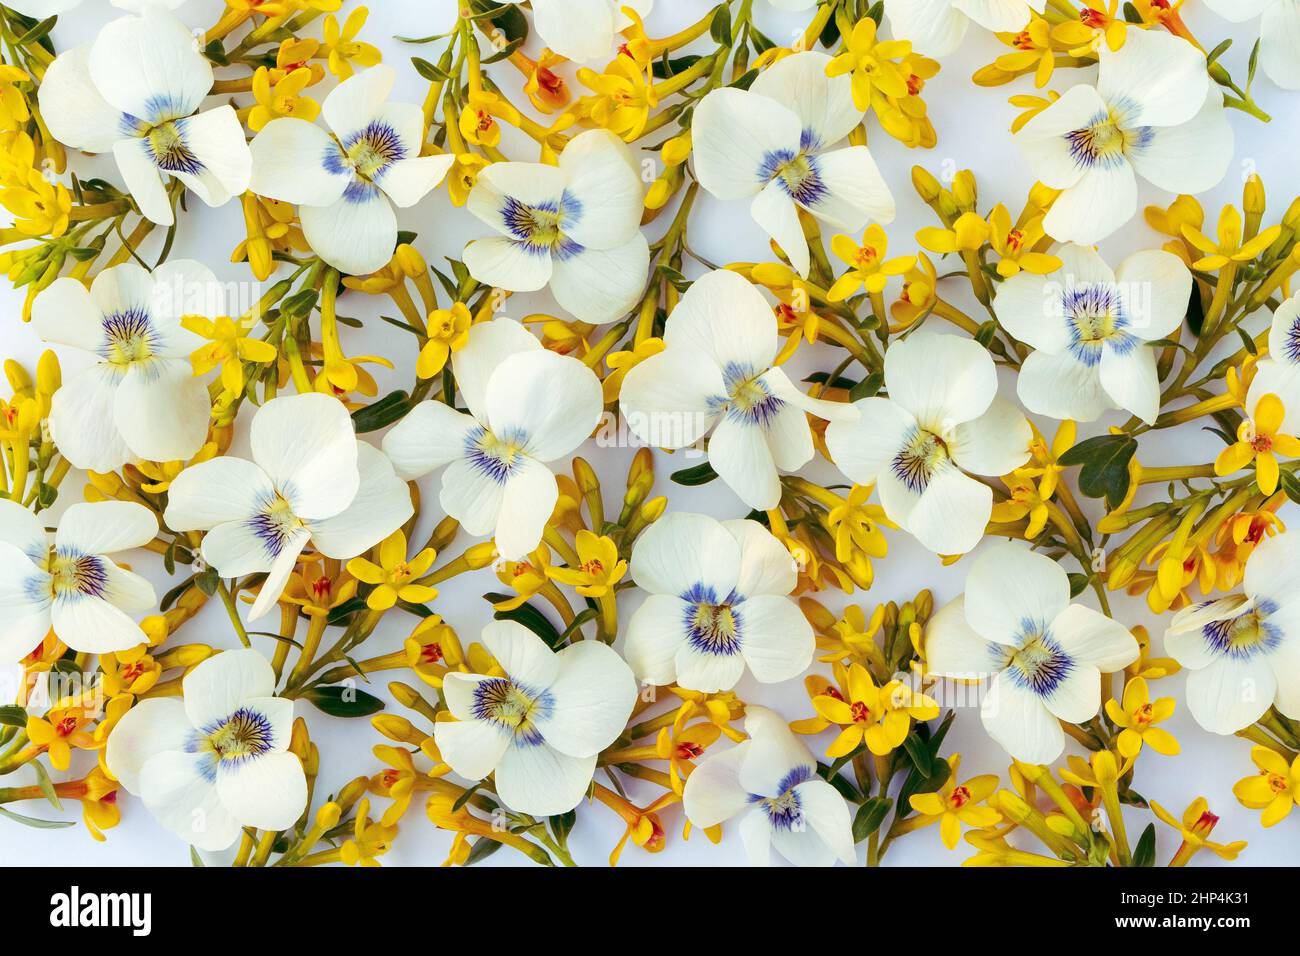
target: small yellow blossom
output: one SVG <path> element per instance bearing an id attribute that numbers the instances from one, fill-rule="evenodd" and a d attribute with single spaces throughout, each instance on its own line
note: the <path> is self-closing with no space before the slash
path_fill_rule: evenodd
<path id="1" fill-rule="evenodd" d="M 368 17 L 368 9 L 363 6 L 353 10 L 341 28 L 336 17 L 332 15 L 326 17 L 323 24 L 323 43 L 320 50 L 327 58 L 329 71 L 342 80 L 351 77 L 355 71 L 354 64 L 365 69 L 381 62 L 382 56 L 379 50 L 371 44 L 356 40 Z"/>
<path id="2" fill-rule="evenodd" d="M 577 532 L 575 544 L 580 564 L 575 567 L 548 567 L 546 573 L 551 579 L 574 587 L 579 594 L 586 597 L 602 597 L 610 593 L 615 585 L 627 572 L 627 562 L 619 558 L 617 546 L 611 538 L 584 529 Z"/>
<path id="3" fill-rule="evenodd" d="M 1259 769 L 1258 773 L 1239 780 L 1233 787 L 1233 793 L 1241 803 L 1249 809 L 1262 810 L 1261 823 L 1263 827 L 1270 827 L 1286 818 L 1300 801 L 1300 755 L 1288 764 L 1286 759 L 1274 750 L 1261 746 L 1254 746 L 1251 752 L 1251 759 Z"/>
<path id="4" fill-rule="evenodd" d="M 845 235 L 837 235 L 832 238 L 832 251 L 851 268 L 833 284 L 827 295 L 828 300 L 835 302 L 843 301 L 861 289 L 873 294 L 883 291 L 889 277 L 902 275 L 916 264 L 916 256 L 904 256 L 886 260 L 888 240 L 883 228 L 877 224 L 872 224 L 866 229 L 860 245 Z"/>
<path id="5" fill-rule="evenodd" d="M 1263 494 L 1272 495 L 1278 487 L 1280 471 L 1276 454 L 1291 458 L 1300 457 L 1300 439 L 1279 432 L 1285 416 L 1284 404 L 1276 394 L 1268 393 L 1259 400 L 1254 413 L 1254 418 L 1243 421 L 1238 430 L 1237 441 L 1220 452 L 1214 464 L 1215 474 L 1221 477 L 1235 473 L 1254 461 L 1258 487 Z"/>
<path id="6" fill-rule="evenodd" d="M 1009 213 L 1005 206 L 999 203 L 989 214 L 988 219 L 990 245 L 999 257 L 997 273 L 1006 279 L 1017 274 L 1022 270 L 1037 275 L 1046 275 L 1062 267 L 1062 262 L 1057 256 L 1032 251 L 1045 237 L 1040 215 L 1019 226 L 1013 226 Z"/>
<path id="7" fill-rule="evenodd" d="M 253 76 L 252 91 L 256 102 L 249 113 L 248 126 L 255 132 L 260 131 L 273 119 L 285 117 L 314 121 L 320 112 L 320 105 L 314 99 L 300 95 L 313 81 L 312 70 L 304 68 L 295 70 L 274 83 L 267 67 L 259 67 Z"/>
<path id="8" fill-rule="evenodd" d="M 360 582 L 375 586 L 366 600 L 372 610 L 381 611 L 391 609 L 399 600 L 413 604 L 424 604 L 432 600 L 438 593 L 436 589 L 414 582 L 428 573 L 436 557 L 434 549 L 426 548 L 408 560 L 406 535 L 399 529 L 378 546 L 378 564 L 360 556 L 348 562 L 347 571 Z"/>
<path id="9" fill-rule="evenodd" d="M 998 780 L 996 775 L 982 775 L 971 778 L 961 785 L 955 781 L 960 764 L 960 754 L 954 754 L 948 760 L 950 771 L 947 781 L 938 792 L 911 795 L 909 802 L 913 810 L 922 815 L 922 826 L 939 822 L 942 841 L 948 849 L 955 849 L 961 837 L 961 824 L 980 829 L 996 825 L 1002 818 L 1001 814 L 990 806 L 982 805 L 997 788 Z"/>
<path id="10" fill-rule="evenodd" d="M 451 309 L 437 309 L 427 316 L 427 329 L 428 341 L 420 351 L 416 364 L 416 375 L 422 379 L 432 378 L 443 370 L 451 354 L 461 349 L 468 340 L 472 316 L 464 302 L 455 302 Z"/>
<path id="11" fill-rule="evenodd" d="M 854 105 L 860 111 L 865 112 L 871 108 L 875 94 L 882 94 L 887 97 L 902 98 L 908 95 L 908 74 L 894 60 L 911 54 L 911 42 L 904 40 L 879 41 L 877 37 L 877 24 L 871 17 L 865 17 L 857 22 L 846 42 L 846 50 L 831 60 L 825 71 L 829 77 L 851 74 Z"/>
<path id="12" fill-rule="evenodd" d="M 1217 226 L 1217 240 L 1212 240 L 1189 222 L 1182 223 L 1180 227 L 1181 235 L 1191 246 L 1205 254 L 1191 264 L 1194 269 L 1204 272 L 1211 272 L 1221 269 L 1230 262 L 1239 263 L 1249 262 L 1272 244 L 1281 233 L 1281 225 L 1275 225 L 1263 230 L 1252 239 L 1242 242 L 1243 235 L 1241 215 L 1234 206 L 1226 205 L 1221 212 Z"/>
<path id="13" fill-rule="evenodd" d="M 213 320 L 197 315 L 183 316 L 181 321 L 184 328 L 209 341 L 191 354 L 191 361 L 195 375 L 204 375 L 220 365 L 220 380 L 226 391 L 235 396 L 242 395 L 245 385 L 244 362 L 263 364 L 275 362 L 279 356 L 276 347 L 265 341 L 249 337 L 251 323 L 225 316 Z"/>
<path id="14" fill-rule="evenodd" d="M 1129 679 L 1123 693 L 1122 704 L 1112 699 L 1106 701 L 1106 711 L 1112 722 L 1122 728 L 1117 740 L 1118 752 L 1127 760 L 1137 756 L 1144 744 L 1150 746 L 1155 752 L 1169 756 L 1180 753 L 1180 747 L 1173 735 L 1155 725 L 1168 719 L 1176 709 L 1173 697 L 1163 697 L 1151 702 L 1148 683 L 1141 676 Z"/>

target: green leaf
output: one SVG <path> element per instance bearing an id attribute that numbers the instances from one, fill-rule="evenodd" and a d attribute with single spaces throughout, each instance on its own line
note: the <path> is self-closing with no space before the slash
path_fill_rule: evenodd
<path id="1" fill-rule="evenodd" d="M 481 837 L 472 845 L 471 849 L 464 862 L 463 866 L 470 866 L 487 858 L 499 850 L 503 844 L 485 837 Z"/>
<path id="2" fill-rule="evenodd" d="M 1239 326 L 1235 330 L 1241 339 L 1244 347 L 1249 354 L 1253 356 L 1258 356 L 1258 348 L 1253 337 Z"/>
<path id="3" fill-rule="evenodd" d="M 892 801 L 885 797 L 878 796 L 870 799 L 860 806 L 853 821 L 852 830 L 855 843 L 860 843 L 878 830 L 892 807 Z"/>
<path id="4" fill-rule="evenodd" d="M 357 433 L 365 433 L 379 430 L 403 418 L 410 410 L 410 396 L 404 390 L 397 390 L 370 404 L 356 411 L 351 415 Z"/>
<path id="5" fill-rule="evenodd" d="M 61 811 L 63 808 L 47 770 L 40 761 L 31 761 L 30 763 L 37 777 L 38 786 L 42 793 L 55 809 Z"/>
<path id="6" fill-rule="evenodd" d="M 1089 586 L 1090 579 L 1088 575 L 1077 573 L 1069 573 L 1067 576 L 1069 581 L 1071 598 L 1077 597 L 1080 594 Z"/>
<path id="7" fill-rule="evenodd" d="M 1291 501 L 1300 503 L 1300 478 L 1293 471 L 1285 470 L 1279 471 L 1280 487 Z"/>
<path id="8" fill-rule="evenodd" d="M 219 571 L 216 568 L 210 567 L 203 572 L 195 577 L 194 583 L 204 595 L 211 597 L 217 591 L 220 581 Z"/>
<path id="9" fill-rule="evenodd" d="M 1137 441 L 1128 434 L 1099 436 L 1085 440 L 1065 452 L 1059 459 L 1059 463 L 1066 466 L 1080 465 L 1079 486 L 1082 493 L 1091 498 L 1105 498 L 1110 507 L 1117 507 L 1125 497 L 1129 483 L 1128 466 L 1137 449 Z"/>
<path id="10" fill-rule="evenodd" d="M 27 717 L 26 710 L 22 707 L 15 705 L 0 706 L 0 725 L 21 728 L 26 727 Z"/>
<path id="11" fill-rule="evenodd" d="M 1137 844 L 1133 859 L 1133 866 L 1138 867 L 1153 867 L 1155 863 L 1156 836 L 1154 823 L 1150 823 L 1144 830 Z"/>
<path id="12" fill-rule="evenodd" d="M 913 731 L 904 741 L 904 748 L 913 765 L 922 777 L 929 777 L 933 772 L 933 761 L 928 749 L 917 734 Z"/>
<path id="13" fill-rule="evenodd" d="M 884 383 L 884 375 L 879 372 L 873 372 L 849 390 L 849 398 L 852 403 L 860 399 L 872 397 L 877 395 Z"/>
<path id="14" fill-rule="evenodd" d="M 199 868 L 204 868 L 205 866 L 196 848 L 192 846 L 190 848 L 190 858 L 192 867 Z"/>
<path id="15" fill-rule="evenodd" d="M 40 22 L 20 36 L 14 44 L 19 47 L 37 43 L 50 33 L 57 20 L 57 16 L 52 16 Z"/>
<path id="16" fill-rule="evenodd" d="M 38 829 L 62 829 L 76 826 L 73 821 L 56 821 L 46 820 L 25 816 L 0 806 L 0 815 L 23 825 Z"/>
<path id="17" fill-rule="evenodd" d="M 730 46 L 732 42 L 732 29 L 730 9 L 726 3 L 720 3 L 715 9 L 710 24 L 710 35 L 715 42 L 723 46 Z"/>
<path id="18" fill-rule="evenodd" d="M 303 696 L 326 715 L 343 718 L 353 718 L 370 716 L 383 710 L 385 705 L 383 701 L 365 692 L 346 685 L 312 687 Z"/>
<path id="19" fill-rule="evenodd" d="M 697 466 L 672 473 L 670 477 L 673 482 L 686 486 L 696 486 L 706 484 L 719 477 L 707 461 Z"/>

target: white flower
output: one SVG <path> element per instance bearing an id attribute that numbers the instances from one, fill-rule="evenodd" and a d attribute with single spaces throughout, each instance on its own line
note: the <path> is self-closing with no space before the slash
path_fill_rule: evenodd
<path id="1" fill-rule="evenodd" d="M 269 663 L 254 649 L 224 651 L 196 666 L 183 680 L 183 701 L 168 696 L 139 701 L 114 727 L 106 748 L 107 767 L 129 793 L 139 796 L 161 824 L 200 850 L 220 851 L 234 844 L 245 826 L 275 832 L 293 827 L 306 807 L 308 798 L 305 775 L 299 759 L 289 751 L 293 720 L 293 701 L 275 697 L 275 676 Z"/>
<path id="2" fill-rule="evenodd" d="M 40 110 L 53 136 L 66 145 L 92 153 L 112 152 L 127 188 L 145 217 L 167 227 L 174 223 L 174 214 L 162 174 L 174 176 L 210 206 L 219 206 L 248 189 L 252 159 L 236 109 L 227 104 L 196 113 L 213 86 L 213 71 L 194 34 L 173 15 L 146 3 L 140 16 L 123 17 L 106 25 L 90 47 L 78 47 L 59 55 L 49 67 L 39 89 Z"/>
<path id="3" fill-rule="evenodd" d="M 624 7 L 630 8 L 641 18 L 648 16 L 653 6 L 653 0 L 536 0 L 532 4 L 535 30 L 547 47 L 558 54 L 579 63 L 602 64 L 612 58 L 615 34 L 627 28 L 633 21 L 623 11 Z"/>
<path id="4" fill-rule="evenodd" d="M 269 574 L 250 612 L 250 621 L 269 611 L 279 598 L 295 564 L 308 543 L 325 557 L 344 560 L 360 555 L 404 524 L 414 512 L 408 487 L 394 473 L 393 466 L 379 450 L 357 439 L 351 419 L 343 404 L 330 396 L 310 393 L 273 399 L 257 410 L 251 425 L 252 462 L 227 455 L 186 468 L 170 485 L 164 521 L 174 531 L 203 531 L 202 558 L 226 579 L 258 573 Z"/>
<path id="5" fill-rule="evenodd" d="M 496 794 L 508 809 L 535 816 L 548 816 L 573 810 L 582 800 L 591 784 L 599 753 L 613 743 L 623 731 L 636 701 L 637 686 L 628 667 L 612 649 L 597 641 L 579 641 L 555 653 L 526 627 L 511 621 L 494 621 L 483 628 L 481 640 L 503 670 L 503 677 L 449 672 L 444 679 L 443 692 L 452 720 L 437 720 L 433 734 L 440 754 L 459 776 L 478 781 L 494 773 Z"/>
<path id="6" fill-rule="evenodd" d="M 454 155 L 420 156 L 424 133 L 424 112 L 415 104 L 387 102 L 396 78 L 392 68 L 377 65 L 340 83 L 322 102 L 322 115 L 333 135 L 313 123 L 297 118 L 276 118 L 266 125 L 252 141 L 253 168 L 251 189 L 259 195 L 298 205 L 305 239 L 323 260 L 346 274 L 367 274 L 382 268 L 393 256 L 398 234 L 394 205 L 403 208 L 412 207 L 440 183 L 455 160 Z"/>
<path id="7" fill-rule="evenodd" d="M 1206 5 L 1218 15 L 1234 23 L 1240 23 L 1261 15 L 1259 47 L 1259 67 L 1279 87 L 1290 90 L 1300 89 L 1300 6 L 1293 0 L 1206 0 Z"/>
<path id="8" fill-rule="evenodd" d="M 1246 562 L 1242 594 L 1186 608 L 1175 615 L 1165 636 L 1166 651 L 1190 672 L 1186 684 L 1187 708 L 1202 727 L 1216 734 L 1232 734 L 1255 723 L 1274 705 L 1286 718 L 1300 718 L 1300 557 L 1291 535 L 1284 534 L 1259 542 Z"/>
<path id="9" fill-rule="evenodd" d="M 452 369 L 469 413 L 462 413 L 441 401 L 425 401 L 416 406 L 385 436 L 383 447 L 401 476 L 412 480 L 444 466 L 440 496 L 441 507 L 472 535 L 494 535 L 500 556 L 513 561 L 536 548 L 559 497 L 556 481 L 546 463 L 565 458 L 588 438 L 600 421 L 603 405 L 600 382 L 587 366 L 575 359 L 550 352 L 519 322 L 503 318 L 472 326 L 467 345 L 452 354 Z"/>
<path id="10" fill-rule="evenodd" d="M 631 558 L 632 577 L 649 596 L 633 615 L 628 626 L 625 655 L 639 681 L 663 686 L 674 682 L 687 689 L 710 693 L 733 689 L 747 666 L 758 681 L 765 683 L 786 680 L 805 672 L 816 647 L 810 623 L 788 596 L 798 580 L 791 554 L 764 526 L 752 520 L 719 521 L 699 514 L 670 513 L 646 529 L 637 539 Z"/>
<path id="11" fill-rule="evenodd" d="M 837 860 L 852 865 L 856 858 L 849 807 L 837 790 L 817 774 L 817 762 L 804 744 L 795 737 L 781 717 L 767 708 L 751 705 L 746 708 L 745 730 L 751 738 L 723 752 L 706 754 L 687 779 L 683 796 L 685 814 L 693 826 L 708 829 L 744 813 L 739 825 L 740 836 L 752 866 L 768 866 L 772 849 L 797 866 L 831 866 Z"/>
<path id="12" fill-rule="evenodd" d="M 108 555 L 144 546 L 159 533 L 155 515 L 142 505 L 125 502 L 77 503 L 66 510 L 53 537 L 48 537 L 41 521 L 28 510 L 11 501 L 0 499 L 0 663 L 12 663 L 31 653 L 53 629 L 59 640 L 76 652 L 94 654 L 121 651 L 147 642 L 147 638 L 133 617 L 149 610 L 157 603 L 154 588 L 145 578 L 117 566 Z"/>
<path id="13" fill-rule="evenodd" d="M 888 517 L 916 537 L 927 548 L 940 554 L 963 554 L 978 544 L 992 512 L 992 489 L 967 475 L 1004 476 L 1027 461 L 1032 434 L 1025 416 L 1012 404 L 997 397 L 997 371 L 987 351 L 973 340 L 921 330 L 893 343 L 886 352 L 884 375 L 888 398 L 872 397 L 854 403 L 862 415 L 856 423 L 831 422 L 826 431 L 827 446 L 840 471 L 859 484 L 875 484 Z"/>
<path id="14" fill-rule="evenodd" d="M 1092 248 L 1066 244 L 1056 250 L 1063 267 L 1045 277 L 1022 272 L 1000 284 L 993 305 L 1000 323 L 1012 336 L 1036 349 L 1023 363 L 1017 383 L 1019 399 L 1029 411 L 1063 420 L 1092 421 L 1111 408 L 1124 408 L 1151 425 L 1160 411 L 1160 389 L 1155 351 L 1149 344 L 1171 335 L 1182 323 L 1192 286 L 1191 273 L 1178 257 L 1160 250 L 1141 251 L 1125 259 L 1114 272 Z"/>
<path id="15" fill-rule="evenodd" d="M 559 304 L 578 319 L 594 324 L 607 323 L 625 314 L 642 296 L 649 259 L 649 246 L 639 227 L 644 206 L 641 177 L 626 143 L 606 130 L 592 130 L 576 136 L 564 149 L 557 166 L 519 162 L 495 162 L 480 172 L 466 208 L 501 235 L 469 242 L 464 251 L 464 263 L 476 280 L 491 286 L 517 292 L 536 291 L 548 286 Z"/>
<path id="16" fill-rule="evenodd" d="M 1014 759 L 1039 765 L 1056 760 L 1064 748 L 1064 734 L 1057 719 L 1079 724 L 1096 716 L 1100 706 L 1101 674 L 1119 671 L 1138 657 L 1138 643 L 1124 626 L 1096 611 L 1071 602 L 1067 572 L 1053 560 L 1018 544 L 999 541 L 972 561 L 964 595 L 944 606 L 926 626 L 925 649 L 928 673 L 963 680 L 993 679 L 982 700 L 981 717 L 986 730 Z"/>
<path id="17" fill-rule="evenodd" d="M 1136 172 L 1157 187 L 1177 193 L 1199 193 L 1216 185 L 1225 173 L 1233 151 L 1233 135 L 1224 113 L 1221 93 L 1208 77 L 1204 53 L 1185 40 L 1163 32 L 1130 29 L 1123 47 L 1113 52 L 1104 43 L 1099 50 L 1100 69 L 1097 88 L 1082 83 L 1067 90 L 1058 101 L 1030 120 L 1015 137 L 1027 157 L 1035 176 L 1049 187 L 1062 190 L 1043 221 L 1044 231 L 1058 240 L 1091 243 L 1108 236 L 1131 218 L 1137 207 Z"/>
<path id="18" fill-rule="evenodd" d="M 64 13 L 80 5 L 83 0 L 10 0 L 5 5 L 10 9 L 26 16 L 41 20 Z M 111 0 L 113 6 L 133 12 L 141 11 L 150 5 L 173 9 L 182 5 L 187 0 Z"/>
<path id="19" fill-rule="evenodd" d="M 1269 334 L 1267 355 L 1257 360 L 1255 374 L 1248 389 L 1246 409 L 1252 417 L 1260 399 L 1267 394 L 1276 394 L 1283 402 L 1285 413 L 1280 432 L 1294 435 L 1300 428 L 1300 297 L 1293 296 L 1283 302 L 1274 313 Z"/>
<path id="20" fill-rule="evenodd" d="M 831 421 L 853 421 L 858 415 L 849 404 L 812 399 L 794 385 L 784 371 L 772 365 L 779 348 L 774 311 L 757 288 L 735 272 L 719 269 L 693 282 L 665 323 L 665 350 L 632 367 L 621 386 L 620 407 L 630 430 L 649 445 L 672 449 L 693 445 L 713 428 L 708 444 L 708 461 L 718 475 L 750 507 L 766 510 L 777 506 L 781 492 L 778 470 L 792 472 L 811 460 L 815 451 L 806 412 Z"/>
<path id="21" fill-rule="evenodd" d="M 132 262 L 102 270 L 88 290 L 81 281 L 67 277 L 57 279 L 34 299 L 32 314 L 34 328 L 45 341 L 70 346 L 98 358 L 93 366 L 74 374 L 53 396 L 50 423 L 51 435 L 61 452 L 75 467 L 107 473 L 138 459 L 163 462 L 187 460 L 197 453 L 207 438 L 211 408 L 207 385 L 194 375 L 189 356 L 203 341 L 182 327 L 181 318 L 187 314 L 223 315 L 222 287 L 208 268 L 191 260 L 173 260 L 150 273 Z"/>
<path id="22" fill-rule="evenodd" d="M 871 220 L 886 224 L 894 219 L 895 203 L 866 145 L 831 149 L 861 122 L 863 113 L 853 105 L 850 75 L 826 77 L 829 55 L 806 51 L 781 59 L 759 74 L 748 91 L 728 87 L 710 92 L 696 108 L 692 122 L 694 169 L 702 187 L 718 199 L 731 200 L 753 197 L 750 213 L 761 228 L 780 246 L 801 276 L 807 276 L 811 260 L 797 211 L 805 210 L 840 231 L 858 232 Z"/>
<path id="23" fill-rule="evenodd" d="M 1042 13 L 1046 0 L 924 0 L 890 0 L 885 10 L 893 35 L 897 38 L 911 41 L 916 51 L 929 56 L 945 56 L 956 49 L 965 35 L 970 21 L 992 32 L 1018 33 L 1030 20 L 1031 12 Z"/>

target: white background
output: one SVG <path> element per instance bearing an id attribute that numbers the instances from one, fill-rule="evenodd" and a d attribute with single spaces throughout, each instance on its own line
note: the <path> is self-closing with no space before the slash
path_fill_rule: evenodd
<path id="1" fill-rule="evenodd" d="M 907 150 L 868 119 L 869 143 L 898 203 L 897 221 L 888 228 L 891 256 L 915 252 L 914 230 L 937 223 L 910 187 L 910 167 L 919 163 L 941 177 L 967 167 L 978 175 L 982 212 L 1001 200 L 1016 214 L 1033 179 L 1007 132 L 1016 111 L 1005 102 L 1010 94 L 1035 92 L 1028 78 L 998 89 L 980 89 L 968 81 L 973 71 L 1007 49 L 975 26 L 924 92 L 939 138 L 935 150 Z M 1195 725 L 1181 705 L 1168 726 L 1182 742 L 1184 753 L 1173 759 L 1143 752 L 1134 788 L 1178 814 L 1198 794 L 1222 817 L 1215 838 L 1251 841 L 1240 861 L 1255 864 L 1294 863 L 1300 846 L 1300 815 L 1267 832 L 1230 794 L 1233 782 L 1254 771 L 1245 740 L 1212 736 Z M 188 865 L 188 847 L 155 823 L 137 800 L 122 793 L 122 823 L 103 845 L 92 841 L 81 826 L 57 831 L 29 829 L 0 820 L 0 864 Z M 1274 87 L 1260 72 L 1254 95 L 1274 121 L 1266 125 L 1240 112 L 1228 111 L 1237 138 L 1236 157 L 1219 189 L 1201 197 L 1212 225 L 1222 202 L 1240 203 L 1241 180 L 1253 169 L 1261 173 L 1270 195 L 1266 224 L 1277 220 L 1299 188 L 1293 137 L 1300 96 Z M 406 60 L 412 54 L 436 62 L 441 45 L 410 47 L 394 38 L 445 33 L 453 23 L 455 0 L 374 0 L 363 38 L 378 45 L 399 74 L 395 98 L 420 103 L 428 87 Z M 902 532 L 895 532 L 870 592 L 848 598 L 869 608 L 880 601 L 905 601 L 923 587 L 932 588 L 940 604 L 960 593 L 968 561 L 947 568 Z M 691 219 L 690 243 L 701 256 L 718 263 L 770 259 L 765 238 L 748 218 L 746 203 L 720 203 L 702 194 Z M 302 704 L 321 752 L 318 798 L 354 777 L 381 769 L 369 749 L 384 740 L 366 722 L 329 719 Z M 244 229 L 238 203 L 208 210 L 192 198 L 172 257 L 200 258 L 226 280 L 249 281 L 248 268 L 227 262 Z M 349 294 L 342 301 L 340 313 L 370 319 L 364 330 L 342 330 L 348 354 L 385 354 L 399 361 L 397 371 L 378 370 L 381 393 L 412 385 L 414 356 L 409 335 L 372 317 L 396 312 L 387 301 Z M 401 216 L 402 227 L 420 233 L 416 245 L 435 264 L 486 231 L 469 214 L 450 205 L 444 188 Z M 621 864 L 741 864 L 745 856 L 733 831 L 714 847 L 699 834 L 683 843 L 680 806 L 663 813 L 670 844 L 657 859 L 629 845 Z M 490 570 L 451 581 L 433 605 L 468 643 L 491 616 L 482 594 L 500 587 Z M 666 480 L 671 471 L 697 463 L 656 453 L 660 480 L 654 493 L 668 495 L 671 507 L 729 518 L 748 511 L 721 483 L 686 489 Z M 962 778 L 981 772 L 1005 775 L 1009 759 L 984 733 L 974 710 L 959 714 L 945 748 L 963 753 Z M 433 828 L 415 801 L 385 865 L 430 865 L 443 860 L 451 836 Z M 1231 35 L 1237 42 L 1222 60 L 1240 84 L 1258 25 L 1230 25 L 1189 0 L 1184 16 L 1207 49 Z M 579 863 L 602 865 L 622 831 L 622 823 L 600 804 L 581 807 L 570 845 Z M 1146 464 L 1193 464 L 1212 460 L 1217 441 L 1192 427 L 1144 440 L 1138 457 Z M 887 864 L 954 865 L 973 851 L 964 842 L 955 853 L 944 849 L 936 826 L 897 840 L 888 853 Z M 32 363 L 43 345 L 19 319 L 23 293 L 1 288 L 0 352 Z M 760 687 L 747 678 L 737 690 L 744 699 L 774 707 L 791 720 L 812 715 L 800 680 Z M 103 0 L 86 0 L 52 34 L 59 50 L 86 41 L 118 11 Z M 713 4 L 704 0 L 659 0 L 647 26 L 652 37 L 667 35 L 700 18 Z M 237 643 L 217 601 L 172 640 L 236 647 Z M 632 451 L 588 446 L 581 451 L 595 465 L 608 489 L 606 501 L 618 501 Z M 1112 266 L 1136 249 L 1162 243 L 1139 216 L 1100 247 Z M 756 22 L 776 42 L 789 44 L 808 16 L 781 13 L 755 0 Z M 359 654 L 365 658 L 399 648 L 412 619 L 394 614 Z M 1161 629 L 1141 601 L 1113 595 L 1114 612 L 1125 624 L 1147 623 L 1158 643 Z M 190 27 L 214 24 L 222 6 L 212 0 L 192 0 L 177 11 Z M 435 476 L 423 483 L 425 508 L 414 540 L 422 540 L 439 517 Z M 519 74 L 506 63 L 490 67 L 516 104 L 524 104 Z M 545 296 L 512 299 L 516 316 L 558 308 Z M 1096 78 L 1094 70 L 1058 72 L 1051 86 L 1058 90 Z M 830 369 L 840 356 L 800 354 L 797 370 Z M 78 155 L 75 168 L 116 179 L 111 163 Z M 505 147 L 513 159 L 535 160 L 533 142 L 517 135 Z M 419 683 L 410 671 L 376 675 L 368 690 L 385 697 L 389 678 Z M 1159 828 L 1157 860 L 1166 863 L 1179 842 L 1171 830 Z M 1153 693 L 1182 699 L 1183 675 L 1153 683 Z M 830 464 L 818 459 L 804 472 L 815 480 L 840 481 Z M 166 591 L 165 573 L 148 554 L 136 563 Z M 79 499 L 82 483 L 75 473 L 64 484 L 62 506 Z M 1130 809 L 1128 827 L 1132 841 L 1153 816 Z M 658 789 L 630 781 L 632 795 L 645 804 L 659 795 Z M 1172 197 L 1142 185 L 1139 204 L 1167 203 Z M 31 802 L 14 808 L 40 817 L 56 815 L 50 806 Z M 488 866 L 525 862 L 505 849 L 487 860 Z M 629 591 L 620 606 L 624 623 L 640 599 Z M 817 596 L 836 609 L 846 602 L 836 591 Z M 83 753 L 66 778 L 73 779 L 91 765 Z M 829 734 L 808 741 L 818 754 L 831 742 Z M 943 292 L 963 304 L 959 279 Z M 462 534 L 446 554 L 457 554 L 470 540 Z M 582 90 L 569 67 L 564 68 L 572 92 Z M 671 216 L 647 228 L 654 238 Z M 272 641 L 254 638 L 269 657 Z M 541 44 L 531 37 L 526 50 L 535 55 Z M 1080 433 L 1095 435 L 1110 418 Z M 68 806 L 64 815 L 76 820 L 79 808 Z M 1013 395 L 1014 383 L 1003 381 L 1004 394 Z M 328 84 L 308 92 L 321 99 Z M 65 374 L 77 367 L 65 354 Z M 1056 423 L 1039 423 L 1050 437 Z M 1219 864 L 1208 853 L 1197 862 Z M 1096 517 L 1096 502 L 1083 502 Z"/>

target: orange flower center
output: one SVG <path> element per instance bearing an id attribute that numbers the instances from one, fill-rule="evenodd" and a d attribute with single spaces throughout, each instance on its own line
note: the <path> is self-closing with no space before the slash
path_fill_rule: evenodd
<path id="1" fill-rule="evenodd" d="M 869 722 L 871 718 L 871 714 L 870 709 L 866 703 L 858 701 L 854 701 L 850 706 L 850 708 L 854 722 Z"/>
<path id="2" fill-rule="evenodd" d="M 969 802 L 972 796 L 967 786 L 962 785 L 955 788 L 952 793 L 949 799 L 950 806 L 954 809 L 959 809 Z"/>

